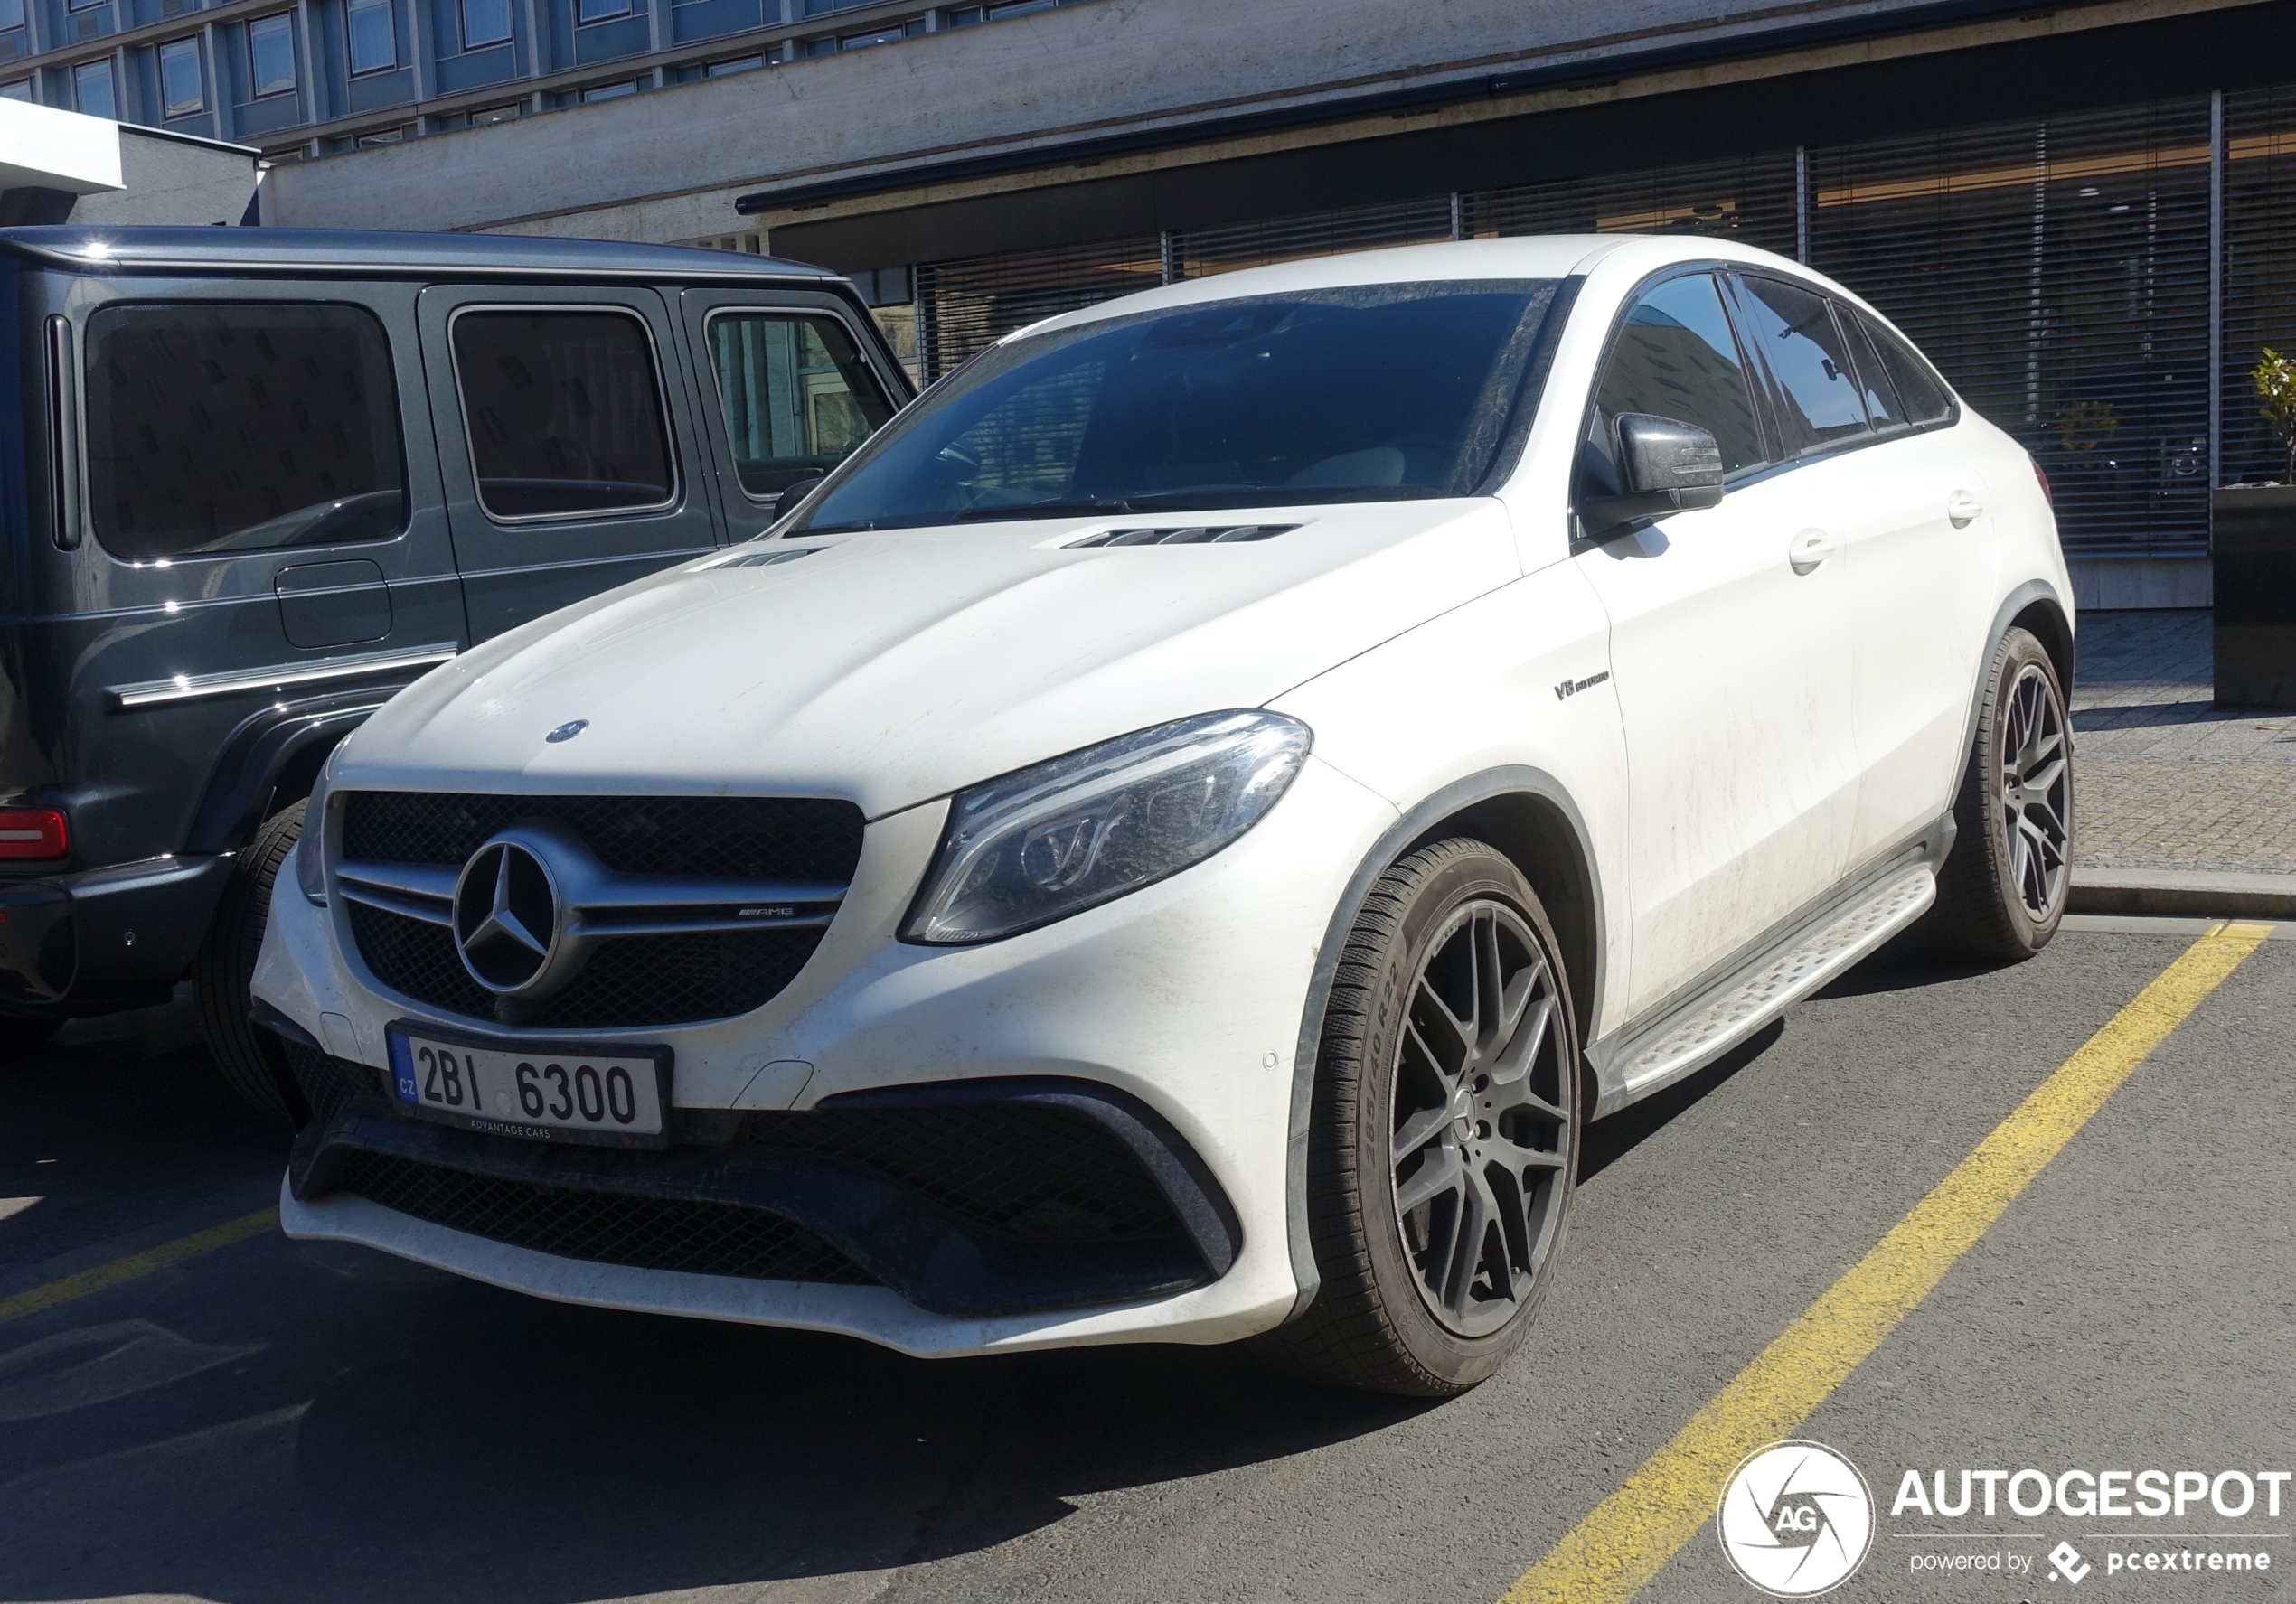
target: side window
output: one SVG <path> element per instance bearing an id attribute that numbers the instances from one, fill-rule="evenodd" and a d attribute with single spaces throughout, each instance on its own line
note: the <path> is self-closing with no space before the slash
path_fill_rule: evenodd
<path id="1" fill-rule="evenodd" d="M 1850 345 L 1863 401 L 1876 432 L 1887 432 L 1905 427 L 1907 420 L 1895 386 L 1855 310 L 1837 301 L 1832 305 L 1837 324 Z"/>
<path id="2" fill-rule="evenodd" d="M 1761 352 L 1778 388 L 1788 450 L 1806 450 L 1865 434 L 1868 423 L 1845 343 L 1833 321 L 1828 299 L 1815 292 L 1780 280 L 1749 276 L 1741 280 L 1751 342 Z"/>
<path id="3" fill-rule="evenodd" d="M 386 337 L 379 322 L 364 309 L 343 305 L 212 302 L 100 306 L 88 323 L 86 406 L 90 512 L 97 539 L 120 558 L 144 560 L 382 539 L 394 536 L 405 523 L 407 497 L 396 394 Z"/>
<path id="4" fill-rule="evenodd" d="M 478 309 L 456 314 L 450 328 L 480 504 L 496 521 L 610 515 L 662 510 L 677 499 L 673 452 L 649 329 L 638 314 L 616 309 Z"/>
<path id="5" fill-rule="evenodd" d="M 1859 314 L 1858 324 L 1877 352 L 1883 370 L 1893 382 L 1909 421 L 1916 425 L 1936 423 L 1950 416 L 1953 405 L 1950 396 L 1925 360 L 1887 326 Z"/>
<path id="6" fill-rule="evenodd" d="M 1647 293 L 1632 307 L 1605 361 L 1583 464 L 1586 494 L 1616 494 L 1614 419 L 1622 413 L 1645 413 L 1675 418 L 1709 430 L 1720 446 L 1726 474 L 1763 464 L 1765 455 L 1740 353 L 1712 277 L 1699 273 L 1670 280 Z"/>
<path id="7" fill-rule="evenodd" d="M 834 318 L 743 312 L 715 314 L 708 323 L 708 341 L 736 467 L 743 490 L 753 498 L 768 501 L 791 484 L 833 469 L 889 418 L 893 408 L 848 329 Z"/>

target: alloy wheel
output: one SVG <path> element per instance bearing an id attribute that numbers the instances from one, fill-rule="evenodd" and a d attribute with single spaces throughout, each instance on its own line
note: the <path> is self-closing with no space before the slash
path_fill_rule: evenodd
<path id="1" fill-rule="evenodd" d="M 2065 708 L 2056 687 L 2040 665 L 2028 662 L 2012 686 L 2004 706 L 2001 774 L 2004 821 L 2011 874 L 2027 916 L 2037 924 L 2047 923 L 2063 901 L 2069 875 L 2070 768 Z"/>
<path id="2" fill-rule="evenodd" d="M 1407 1015 L 1397 1047 L 1390 1124 L 1392 1187 L 1402 1244 L 1420 1296 L 1439 1323 L 1463 1337 L 1482 1337 L 1503 1326 L 1529 1299 L 1553 1247 L 1572 1170 L 1576 1077 L 1564 1062 L 1556 974 L 1526 919 L 1501 901 L 1478 898 L 1454 909 L 1428 947 L 1410 989 Z"/>

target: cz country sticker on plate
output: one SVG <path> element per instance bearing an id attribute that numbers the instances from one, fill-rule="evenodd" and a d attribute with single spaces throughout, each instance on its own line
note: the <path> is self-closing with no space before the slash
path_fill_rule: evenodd
<path id="1" fill-rule="evenodd" d="M 506 1046 L 474 1038 L 457 1038 L 419 1025 L 395 1024 L 387 1028 L 394 1098 L 408 1112 L 478 1130 L 541 1140 L 638 1147 L 664 1147 L 671 1053 L 667 1047 L 618 1045 L 607 1050 L 566 1044 Z"/>

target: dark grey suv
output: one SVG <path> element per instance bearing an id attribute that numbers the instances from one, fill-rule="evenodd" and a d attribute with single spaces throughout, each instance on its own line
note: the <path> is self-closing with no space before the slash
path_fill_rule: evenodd
<path id="1" fill-rule="evenodd" d="M 0 1037 L 36 1041 L 66 1018 L 152 1002 L 192 976 L 218 1066 L 242 1096 L 292 1119 L 301 1109 L 271 1037 L 249 1028 L 247 987 L 275 873 L 295 841 L 311 779 L 332 746 L 400 688 L 470 644 L 652 569 L 764 531 L 782 494 L 839 462 L 912 393 L 876 324 L 845 281 L 802 264 L 701 250 L 513 238 L 225 229 L 78 230 L 0 229 Z"/>

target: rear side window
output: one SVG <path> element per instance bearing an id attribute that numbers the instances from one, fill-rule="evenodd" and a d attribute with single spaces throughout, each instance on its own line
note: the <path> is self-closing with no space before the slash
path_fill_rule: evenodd
<path id="1" fill-rule="evenodd" d="M 1892 381 L 1863 325 L 1849 308 L 1838 302 L 1833 305 L 1837 324 L 1851 347 L 1861 393 L 1874 429 L 1879 433 L 1902 428 L 1907 421 Z"/>
<path id="2" fill-rule="evenodd" d="M 1909 421 L 1916 425 L 1936 423 L 1951 416 L 1952 399 L 1927 362 L 1889 328 L 1873 320 L 1855 314 L 1857 323 L 1875 348 L 1882 368 L 1893 384 Z"/>
<path id="3" fill-rule="evenodd" d="M 1587 471 L 1597 481 L 1610 469 L 1614 420 L 1623 413 L 1653 414 L 1696 425 L 1714 435 L 1720 447 L 1726 474 L 1762 464 L 1764 454 L 1746 372 L 1714 280 L 1708 274 L 1670 279 L 1643 295 L 1629 312 L 1604 364 L 1590 438 Z M 1614 482 L 1590 485 L 1591 494 L 1617 493 Z"/>
<path id="4" fill-rule="evenodd" d="M 617 309 L 518 309 L 465 311 L 452 324 L 452 342 L 481 505 L 497 521 L 611 515 L 661 510 L 675 501 L 673 459 L 650 333 L 640 315 Z"/>
<path id="5" fill-rule="evenodd" d="M 1835 324 L 1826 296 L 1779 280 L 1750 277 L 1742 280 L 1750 342 L 1760 350 L 1777 385 L 1788 449 L 1806 449 L 1860 436 L 1868 429 L 1867 417 L 1845 342 Z"/>
<path id="6" fill-rule="evenodd" d="M 893 409 L 850 332 L 833 318 L 732 312 L 715 314 L 708 324 L 708 340 L 739 480 L 752 498 L 768 500 L 799 481 L 829 472 L 890 417 Z"/>
<path id="7" fill-rule="evenodd" d="M 101 306 L 88 320 L 86 400 L 89 504 L 95 536 L 116 557 L 143 560 L 383 539 L 404 527 L 407 500 L 395 389 L 385 334 L 372 313 L 343 305 L 208 302 Z"/>

